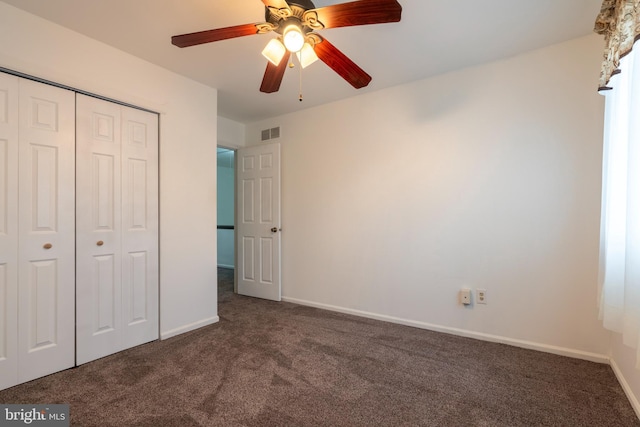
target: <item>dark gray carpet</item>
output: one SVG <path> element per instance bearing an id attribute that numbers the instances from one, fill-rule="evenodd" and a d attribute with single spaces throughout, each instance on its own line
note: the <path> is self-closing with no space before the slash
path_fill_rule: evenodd
<path id="1" fill-rule="evenodd" d="M 228 271 L 221 270 L 219 323 L 164 341 L 147 344 L 97 361 L 0 392 L 0 403 L 70 403 L 72 424 L 79 426 L 391 426 L 640 426 L 639 422 L 609 366 L 376 321 L 285 303 L 276 303 L 233 295 Z"/>

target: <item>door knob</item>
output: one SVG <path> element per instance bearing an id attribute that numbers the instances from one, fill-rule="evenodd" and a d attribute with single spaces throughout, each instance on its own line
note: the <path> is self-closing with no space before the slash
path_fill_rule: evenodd
<path id="1" fill-rule="evenodd" d="M 274 233 L 278 232 L 278 228 L 277 227 L 273 227 L 272 229 L 271 227 L 271 232 Z"/>
<path id="2" fill-rule="evenodd" d="M 43 248 L 47 250 L 52 248 L 52 244 L 51 243 L 47 243 L 43 245 Z"/>
<path id="3" fill-rule="evenodd" d="M 101 240 L 100 239 L 97 243 L 96 242 L 97 246 L 101 246 L 105 243 Z"/>

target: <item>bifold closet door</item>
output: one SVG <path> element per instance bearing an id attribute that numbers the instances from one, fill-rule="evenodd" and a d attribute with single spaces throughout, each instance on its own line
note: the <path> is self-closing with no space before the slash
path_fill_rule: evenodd
<path id="1" fill-rule="evenodd" d="M 18 164 L 18 130 L 19 126 L 18 115 L 18 94 L 19 78 L 0 73 L 0 314 L 0 372 L 0 390 L 18 384 L 18 360 L 17 356 L 18 322 Z"/>
<path id="2" fill-rule="evenodd" d="M 18 382 L 24 382 L 74 366 L 74 337 L 75 306 L 74 295 L 75 263 L 74 255 L 75 203 L 74 183 L 75 179 L 75 94 L 70 91 L 20 78 L 19 85 L 19 179 L 19 204 L 18 337 Z"/>
<path id="3" fill-rule="evenodd" d="M 159 335 L 158 310 L 158 115 L 77 94 L 76 151 L 77 162 L 76 281 L 76 328 L 77 364 L 81 364 L 125 349 L 157 339 Z"/>
<path id="4" fill-rule="evenodd" d="M 62 89 L 0 73 L 0 388 L 4 388 L 74 366 L 74 282 L 75 278 L 74 245 L 74 144 L 75 97 L 72 92 Z"/>

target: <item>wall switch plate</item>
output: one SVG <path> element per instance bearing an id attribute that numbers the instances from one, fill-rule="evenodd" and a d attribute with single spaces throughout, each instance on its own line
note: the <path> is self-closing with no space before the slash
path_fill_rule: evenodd
<path id="1" fill-rule="evenodd" d="M 459 299 L 461 304 L 466 305 L 470 305 L 471 303 L 471 290 L 469 289 L 461 289 L 459 293 Z"/>
<path id="2" fill-rule="evenodd" d="M 487 292 L 486 289 L 476 289 L 476 302 L 479 304 L 487 304 L 487 299 L 486 301 L 487 296 Z"/>

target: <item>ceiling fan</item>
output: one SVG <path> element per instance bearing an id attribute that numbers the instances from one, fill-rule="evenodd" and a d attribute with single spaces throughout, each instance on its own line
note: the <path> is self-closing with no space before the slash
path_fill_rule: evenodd
<path id="1" fill-rule="evenodd" d="M 355 88 L 359 89 L 368 85 L 372 78 L 344 54 L 315 31 L 323 29 L 393 22 L 400 22 L 402 9 L 397 0 L 362 0 L 316 8 L 311 0 L 261 0 L 265 5 L 265 22 L 234 26 L 173 36 L 172 44 L 181 48 L 228 39 L 257 34 L 264 34 L 272 31 L 280 35 L 270 41 L 262 53 L 269 60 L 260 89 L 261 92 L 269 93 L 278 92 L 292 52 L 296 55 L 303 68 L 320 59 Z"/>

